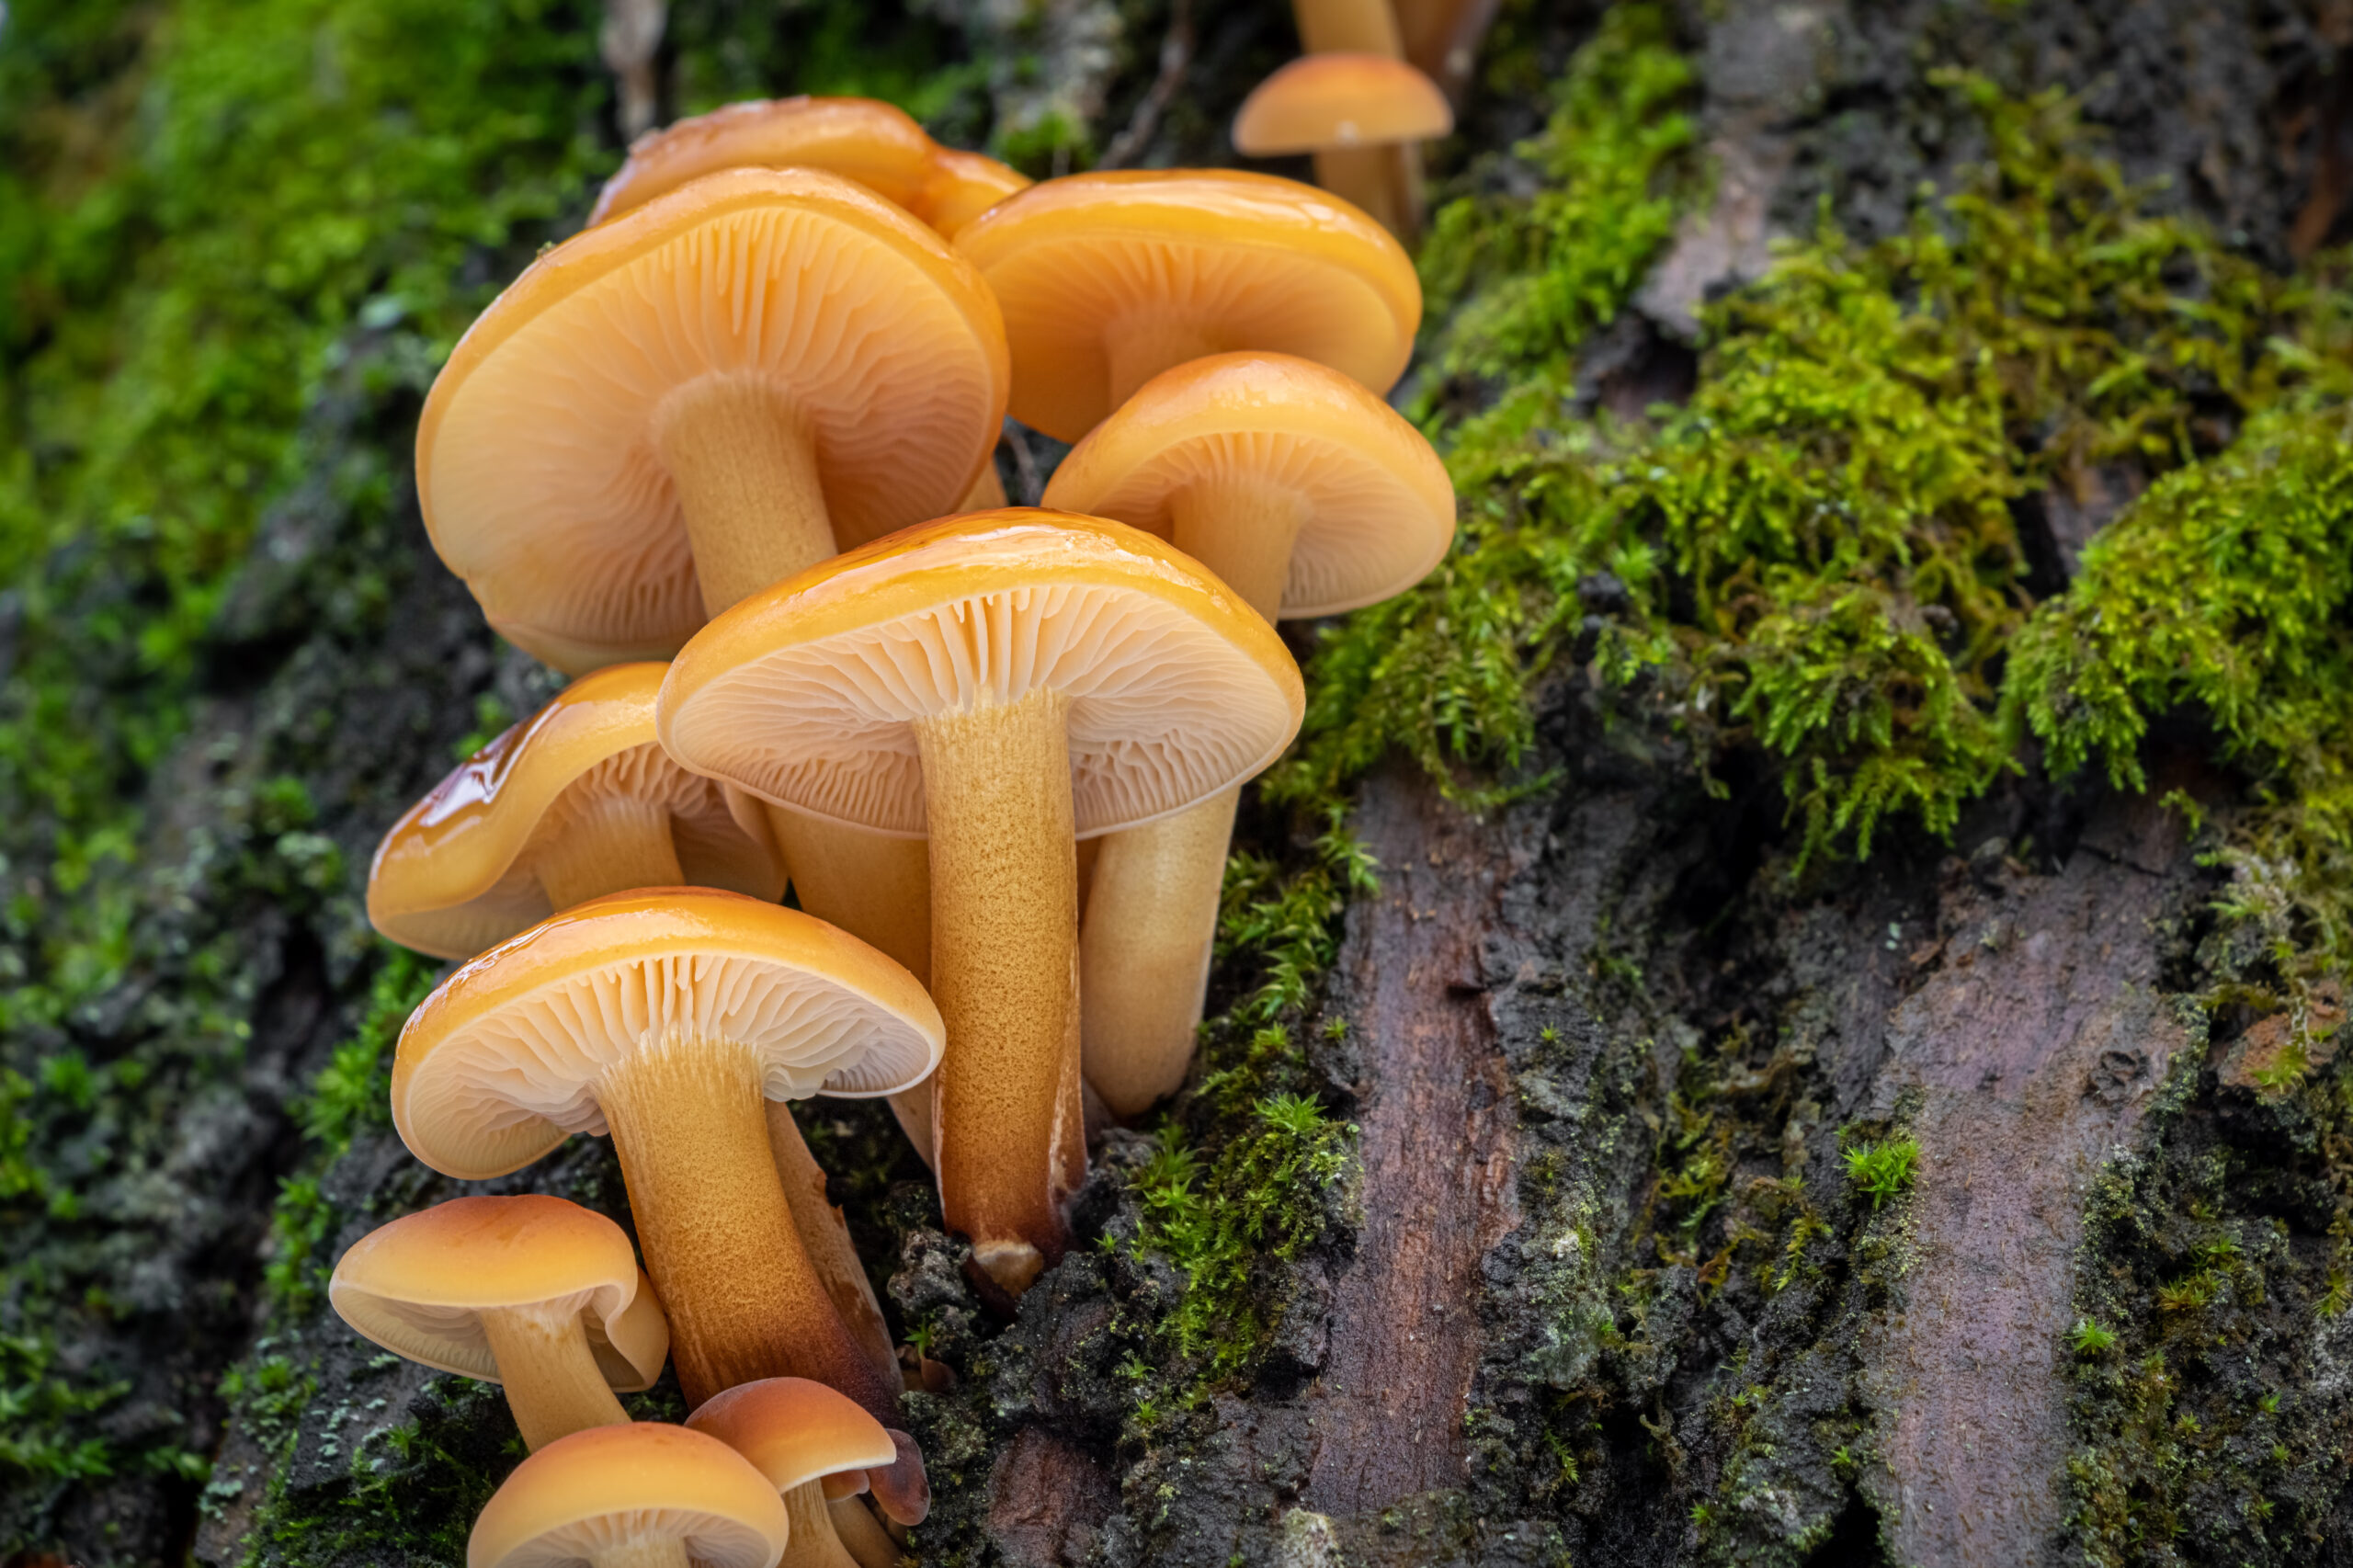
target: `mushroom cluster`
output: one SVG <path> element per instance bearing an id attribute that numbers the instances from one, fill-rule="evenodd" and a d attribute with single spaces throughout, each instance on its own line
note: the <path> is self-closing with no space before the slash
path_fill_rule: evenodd
<path id="1" fill-rule="evenodd" d="M 426 402 L 417 482 L 430 542 L 507 641 L 577 678 L 554 701 L 458 767 L 386 834 L 369 875 L 369 915 L 387 937 L 460 963 L 407 1021 L 391 1074 L 392 1123 L 418 1160 L 460 1182 L 505 1176 L 578 1134 L 611 1138 L 634 1230 L 552 1197 L 466 1196 L 392 1221 L 344 1254 L 329 1296 L 354 1331 L 419 1363 L 501 1383 L 530 1453 L 477 1522 L 469 1562 L 888 1563 L 929 1505 L 922 1457 L 899 1423 L 903 1358 L 790 1105 L 812 1096 L 886 1097 L 937 1179 L 944 1222 L 969 1239 L 975 1288 L 1004 1309 L 1062 1256 L 1092 1109 L 1132 1119 L 1181 1085 L 1190 1063 L 1238 790 L 1290 744 L 1304 710 L 1299 666 L 1272 622 L 1370 604 L 1427 574 L 1451 542 L 1454 497 L 1429 444 L 1383 401 L 1408 358 L 1422 305 L 1414 267 L 1389 227 L 1336 195 L 1260 174 L 1174 169 L 1029 181 L 865 99 L 743 103 L 638 140 L 580 234 L 535 259 L 457 345 Z M 994 452 L 1006 413 L 1074 447 L 1036 507 L 1006 507 Z M 690 1413 L 686 1428 L 631 1423 L 616 1393 L 650 1387 L 668 1361 Z"/>

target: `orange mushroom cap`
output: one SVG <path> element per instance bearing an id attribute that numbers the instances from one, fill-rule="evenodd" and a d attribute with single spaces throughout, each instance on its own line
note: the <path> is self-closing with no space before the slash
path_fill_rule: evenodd
<path id="1" fill-rule="evenodd" d="M 848 178 L 901 207 L 910 207 L 934 174 L 934 142 L 916 121 L 895 106 L 870 98 L 804 97 L 741 102 L 682 120 L 635 140 L 621 168 L 606 182 L 588 221 L 594 227 L 705 175 L 742 167 L 817 169 Z"/>
<path id="2" fill-rule="evenodd" d="M 1009 165 L 977 153 L 942 148 L 935 151 L 931 174 L 910 203 L 910 210 L 945 237 L 952 239 L 962 227 L 1002 200 L 1035 183 Z"/>
<path id="3" fill-rule="evenodd" d="M 427 396 L 417 439 L 417 485 L 428 532 L 439 556 L 469 585 L 494 629 L 538 657 L 573 672 L 631 658 L 667 655 L 707 619 L 677 494 L 656 451 L 655 428 L 672 397 L 713 377 L 753 383 L 790 411 L 811 442 L 835 537 L 853 544 L 953 507 L 995 445 L 1006 403 L 1008 366 L 997 304 L 975 271 L 927 229 L 857 184 L 816 170 L 734 168 L 691 182 L 545 253 L 474 323 Z"/>
<path id="4" fill-rule="evenodd" d="M 390 1091 L 394 1124 L 410 1151 L 429 1166 L 460 1179 L 485 1179 L 530 1163 L 574 1133 L 608 1131 L 592 1088 L 608 1064 L 670 1033 L 727 1040 L 758 1053 L 767 1098 L 792 1099 L 821 1092 L 851 1098 L 883 1096 L 921 1081 L 938 1064 L 945 1033 L 932 1001 L 904 968 L 858 939 L 802 913 L 708 889 L 642 890 L 585 902 L 495 947 L 452 973 L 411 1017 L 397 1045 Z"/>
<path id="5" fill-rule="evenodd" d="M 545 1195 L 460 1198 L 400 1218 L 360 1238 L 339 1259 L 328 1288 L 331 1305 L 357 1333 L 415 1362 L 486 1381 L 501 1381 L 500 1369 L 480 1320 L 485 1310 L 532 1306 L 577 1307 L 597 1369 L 612 1388 L 624 1392 L 647 1389 L 659 1376 L 668 1350 L 667 1323 L 625 1234 L 612 1220 L 563 1199 Z"/>
<path id="6" fill-rule="evenodd" d="M 1271 628 L 1199 564 L 1152 536 L 1105 519 L 1026 507 L 940 519 L 835 558 L 747 599 L 719 618 L 681 653 L 665 685 L 657 718 L 665 746 L 688 765 L 796 810 L 902 837 L 926 834 L 925 785 L 911 725 L 917 720 L 1054 687 L 1069 695 L 1068 738 L 1076 831 L 1087 837 L 1178 812 L 1269 765 L 1295 734 L 1304 704 L 1298 667 Z"/>
<path id="7" fill-rule="evenodd" d="M 1235 149 L 1254 157 L 1311 153 L 1329 149 L 1430 140 L 1450 132 L 1453 113 L 1441 89 L 1418 69 L 1402 61 L 1368 53 L 1328 53 L 1305 56 L 1289 62 L 1266 79 L 1245 98 L 1233 127 Z"/>
<path id="8" fill-rule="evenodd" d="M 1283 585 L 1280 612 L 1288 618 L 1333 614 L 1390 597 L 1420 580 L 1442 559 L 1454 533 L 1455 497 L 1443 463 L 1417 429 L 1358 382 L 1321 365 L 1280 354 L 1236 353 L 1191 361 L 1155 378 L 1075 448 L 1057 470 L 1045 496 L 1049 506 L 1119 519 L 1165 538 L 1171 534 L 1171 498 L 1191 485 L 1245 476 L 1285 492 L 1302 507 L 1302 520 Z"/>
<path id="9" fill-rule="evenodd" d="M 667 665 L 650 662 L 611 666 L 576 680 L 531 719 L 511 727 L 454 770 L 399 819 L 380 844 L 370 870 L 367 897 L 369 920 L 382 935 L 413 949 L 443 958 L 467 958 L 554 913 L 537 864 L 578 815 L 610 795 L 642 801 L 664 812 L 680 867 L 688 881 L 772 902 L 782 896 L 785 873 L 763 812 L 742 796 L 681 768 L 660 750 L 654 733 L 654 700 Z"/>
<path id="10" fill-rule="evenodd" d="M 1386 392 L 1404 369 L 1422 312 L 1421 290 L 1413 265 L 1395 239 L 1363 211 L 1314 187 L 1268 176 L 1230 170 L 1101 172 L 1048 180 L 1006 199 L 957 233 L 955 247 L 981 270 L 1002 305 L 1013 362 L 1013 415 L 1059 439 L 1074 442 L 1109 413 L 1115 402 L 1114 335 L 1132 332 L 1183 345 L 1134 378 L 1135 383 L 1199 354 L 1254 348 L 1290 353 L 1332 366 L 1377 392 Z"/>
<path id="11" fill-rule="evenodd" d="M 467 1568 L 543 1568 L 588 1561 L 598 1554 L 676 1541 L 699 1568 L 774 1568 L 788 1544 L 790 1527 L 781 1496 L 752 1465 L 721 1441 L 681 1426 L 640 1423 L 590 1428 L 549 1443 L 517 1466 L 478 1516 L 468 1542 Z"/>
<path id="12" fill-rule="evenodd" d="M 688 1417 L 688 1428 L 717 1437 L 745 1458 L 781 1492 L 830 1476 L 892 1465 L 897 1460 L 897 1448 L 888 1430 L 857 1403 L 821 1382 L 787 1376 L 739 1385 L 712 1397 Z"/>

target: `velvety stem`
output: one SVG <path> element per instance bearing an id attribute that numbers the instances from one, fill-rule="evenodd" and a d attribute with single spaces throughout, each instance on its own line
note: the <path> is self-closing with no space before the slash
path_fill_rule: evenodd
<path id="1" fill-rule="evenodd" d="M 753 1051 L 731 1041 L 670 1036 L 644 1041 L 603 1074 L 597 1093 L 620 1161 L 647 1267 L 668 1315 L 674 1363 L 689 1408 L 739 1383 L 788 1374 L 826 1382 L 888 1423 L 895 1419 L 898 1387 L 884 1383 L 841 1320 L 798 1237 L 769 1149 L 761 1074 Z"/>
<path id="2" fill-rule="evenodd" d="M 528 1448 L 534 1451 L 567 1435 L 601 1426 L 623 1424 L 630 1420 L 596 1363 L 578 1309 L 561 1311 L 544 1306 L 485 1310 L 480 1319 L 511 1411 Z"/>
<path id="3" fill-rule="evenodd" d="M 937 716 L 915 724 L 928 807 L 933 946 L 932 993 L 947 1028 L 947 1052 L 937 1077 L 938 1173 L 946 1220 L 972 1239 L 975 1261 L 1008 1293 L 1017 1294 L 1062 1253 L 1066 1239 L 1063 1206 L 1074 1165 L 1083 1171 L 1084 1147 L 1067 1148 L 1076 1118 L 1063 1103 L 1074 1097 L 1077 991 L 1076 859 L 1067 739 L 1068 698 L 1049 689 L 1005 705 Z"/>
<path id="4" fill-rule="evenodd" d="M 1355 205 L 1400 238 L 1411 233 L 1398 208 L 1393 153 L 1388 145 L 1325 149 L 1313 154 L 1316 183 L 1337 198 Z"/>
<path id="5" fill-rule="evenodd" d="M 606 795 L 573 812 L 541 852 L 535 869 L 553 909 L 560 911 L 597 896 L 635 888 L 681 886 L 687 881 L 674 846 L 669 812 L 659 804 L 625 795 Z"/>
<path id="6" fill-rule="evenodd" d="M 1270 623 L 1277 619 L 1294 548 L 1309 511 L 1306 502 L 1291 490 L 1262 480 L 1238 476 L 1225 479 L 1206 479 L 1184 487 L 1170 497 L 1172 543 L 1208 568 Z"/>
<path id="7" fill-rule="evenodd" d="M 836 551 L 811 438 L 779 393 L 756 377 L 708 376 L 677 390 L 665 400 L 654 422 L 654 445 L 678 495 L 707 612 L 713 616 L 760 589 L 832 556 Z"/>
<path id="8" fill-rule="evenodd" d="M 1293 0 L 1293 12 L 1303 53 L 1349 52 L 1380 54 L 1391 58 L 1402 58 L 1403 51 L 1399 29 L 1388 0 Z"/>
<path id="9" fill-rule="evenodd" d="M 885 1383 L 899 1383 L 904 1379 L 886 1324 L 864 1267 L 848 1234 L 842 1211 L 827 1199 L 827 1176 L 808 1151 L 789 1104 L 771 1100 L 765 1106 L 770 1153 L 800 1239 L 839 1317 Z"/>

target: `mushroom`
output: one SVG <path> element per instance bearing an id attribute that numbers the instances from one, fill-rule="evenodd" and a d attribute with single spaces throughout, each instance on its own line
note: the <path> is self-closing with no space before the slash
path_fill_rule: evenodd
<path id="1" fill-rule="evenodd" d="M 760 1471 L 779 1491 L 791 1523 L 791 1541 L 779 1568 L 865 1568 L 866 1560 L 847 1550 L 837 1528 L 845 1523 L 871 1552 L 877 1537 L 889 1554 L 881 1561 L 895 1563 L 899 1552 L 857 1495 L 869 1489 L 869 1469 L 890 1470 L 900 1453 L 892 1436 L 860 1407 L 824 1385 L 796 1378 L 778 1378 L 731 1388 L 701 1407 L 688 1420 L 689 1428 L 722 1440 Z"/>
<path id="2" fill-rule="evenodd" d="M 916 121 L 893 105 L 868 98 L 804 97 L 741 102 L 682 120 L 632 142 L 623 165 L 605 184 L 587 221 L 592 227 L 628 212 L 702 176 L 735 168 L 812 168 L 850 179 L 897 206 L 910 208 L 936 174 L 934 142 Z"/>
<path id="3" fill-rule="evenodd" d="M 613 1137 L 649 1271 L 669 1315 L 675 1367 L 690 1406 L 735 1383 L 772 1375 L 813 1376 L 844 1391 L 881 1418 L 895 1414 L 898 1392 L 842 1322 L 796 1231 L 770 1151 L 764 1099 L 881 1095 L 920 1080 L 938 1062 L 944 1037 L 938 1013 L 910 975 L 874 949 L 804 914 L 710 889 L 665 889 L 609 895 L 556 915 L 458 969 L 412 1016 L 396 1048 L 391 1095 L 394 1124 L 412 1153 L 456 1179 L 483 1180 L 526 1165 L 575 1132 Z"/>
<path id="4" fill-rule="evenodd" d="M 643 1391 L 659 1377 L 670 1340 L 660 1304 L 638 1267 L 628 1238 L 612 1220 L 559 1198 L 529 1196 L 461 1198 L 398 1219 L 360 1238 L 339 1259 L 329 1285 L 329 1302 L 356 1333 L 407 1358 L 443 1370 L 501 1384 L 526 1445 L 535 1450 L 578 1430 L 629 1421 L 613 1391 Z"/>
<path id="5" fill-rule="evenodd" d="M 1009 165 L 979 153 L 939 147 L 934 153 L 929 177 L 908 204 L 910 210 L 949 241 L 966 225 L 998 202 L 1035 183 Z"/>
<path id="6" fill-rule="evenodd" d="M 1452 108 L 1437 85 L 1412 64 L 1376 53 L 1319 53 L 1293 61 L 1275 72 L 1245 98 L 1232 129 L 1235 148 L 1253 157 L 1313 153 L 1318 184 L 1375 217 L 1395 235 L 1411 236 L 1422 222 L 1419 142 L 1444 135 L 1452 129 Z"/>
<path id="7" fill-rule="evenodd" d="M 774 903 L 783 893 L 784 873 L 759 803 L 681 768 L 661 751 L 654 731 L 654 700 L 667 666 L 657 662 L 611 666 L 578 679 L 529 721 L 511 727 L 446 777 L 392 826 L 376 851 L 366 894 L 369 920 L 388 938 L 438 958 L 467 958 L 570 904 L 638 886 L 710 885 Z"/>
<path id="8" fill-rule="evenodd" d="M 972 1237 L 974 1262 L 1006 1293 L 1017 1295 L 1064 1246 L 1063 1201 L 1085 1174 L 1078 1108 L 1075 839 L 1177 812 L 1267 766 L 1295 733 L 1303 701 L 1297 666 L 1269 626 L 1196 564 L 1163 542 L 1115 522 L 1030 508 L 959 516 L 908 530 L 779 584 L 717 619 L 680 653 L 657 705 L 663 744 L 683 763 L 796 812 L 928 842 L 933 989 L 950 1042 L 935 1090 L 935 1165 L 948 1223 Z"/>
<path id="9" fill-rule="evenodd" d="M 1190 358 L 1247 347 L 1290 353 L 1330 365 L 1380 392 L 1392 385 L 1407 361 L 1421 315 L 1421 290 L 1412 264 L 1393 236 L 1364 213 L 1313 187 L 1274 176 L 1230 171 L 1116 171 L 1046 181 L 1006 199 L 958 233 L 955 246 L 976 265 L 1001 303 L 1013 358 L 1013 415 L 1057 439 L 1074 443 L 1154 376 Z"/>
<path id="10" fill-rule="evenodd" d="M 1418 430 L 1358 382 L 1321 365 L 1281 354 L 1235 353 L 1192 361 L 1155 377 L 1074 449 L 1058 469 L 1045 496 L 1049 506 L 1109 517 L 1165 538 L 1209 569 L 1267 619 L 1337 613 L 1392 596 L 1423 578 L 1443 557 L 1454 533 L 1454 494 L 1442 462 Z M 1115 1115 L 1130 1119 L 1180 1085 L 1193 1050 L 1238 790 L 1226 790 L 1185 812 L 1107 836 L 1096 869 L 1082 942 L 1085 1076 Z"/>
<path id="11" fill-rule="evenodd" d="M 907 215 L 849 181 L 816 170 L 733 169 L 696 180 L 546 252 L 482 315 L 457 347 L 427 397 L 417 440 L 418 490 L 431 541 L 505 637 L 545 661 L 574 673 L 627 658 L 667 655 L 715 610 L 830 553 L 952 506 L 994 449 L 1006 405 L 1007 362 L 997 306 L 974 270 Z"/>
<path id="12" fill-rule="evenodd" d="M 717 1439 L 678 1426 L 642 1423 L 592 1428 L 564 1437 L 532 1454 L 512 1471 L 477 1517 L 468 1541 L 467 1568 L 552 1568 L 581 1562 L 599 1568 L 776 1568 L 787 1547 L 790 1530 L 782 1499 L 755 1466 Z"/>

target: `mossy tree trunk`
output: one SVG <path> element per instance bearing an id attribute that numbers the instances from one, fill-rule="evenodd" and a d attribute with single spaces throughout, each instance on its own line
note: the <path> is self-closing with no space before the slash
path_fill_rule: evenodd
<path id="1" fill-rule="evenodd" d="M 1072 1252 L 1002 1324 L 973 1295 L 915 1163 L 878 1106 L 804 1119 L 926 1385 L 907 1397 L 938 1499 L 915 1541 L 926 1563 L 1282 1564 L 2309 1562 L 2350 1560 L 2352 1104 L 2330 1059 L 2338 991 L 2279 983 L 2298 931 L 2217 915 L 2228 874 L 2209 854 L 2259 807 L 2249 773 L 2194 711 L 2144 743 L 2145 791 L 2048 778 L 2029 746 L 1939 834 L 1897 823 L 1861 858 L 1813 856 L 1774 751 L 1751 736 L 1715 745 L 1607 667 L 1627 585 L 1591 574 L 1532 700 L 1531 744 L 1474 812 L 1394 754 L 1347 780 L 1339 821 L 1250 797 L 1202 1073 L 1164 1119 L 1102 1140 Z M 191 726 L 151 769 L 123 974 L 68 1014 L 16 1025 L 0 1092 L 0 1190 L 14 1250 L 0 1391 L 32 1412 L 0 1445 L 0 1528 L 27 1562 L 457 1562 L 472 1513 L 521 1453 L 496 1392 L 374 1355 L 324 1309 L 320 1271 L 358 1233 L 457 1188 L 416 1166 L 371 1108 L 389 1033 L 433 972 L 369 944 L 355 900 L 372 840 L 480 722 L 529 711 L 557 681 L 491 640 L 424 544 L 404 462 L 428 348 L 388 306 L 350 331 L 304 426 L 306 474 L 263 517 L 187 676 Z M 1904 231 L 1921 181 L 1952 182 L 1988 148 L 1935 69 L 1965 65 L 2015 95 L 2067 88 L 2130 178 L 2279 272 L 2300 234 L 2336 235 L 2353 22 L 2325 0 L 1715 1 L 1665 16 L 1667 46 L 1690 63 L 1684 210 L 1574 347 L 1574 413 L 1633 420 L 1703 382 L 1695 313 L 1828 214 L 1859 244 Z M 979 4 L 920 6 L 919 49 L 976 59 L 932 104 L 948 130 L 995 137 L 1031 165 L 1216 160 L 1239 93 L 1295 47 L 1279 6 L 1051 0 L 1017 26 Z M 1436 192 L 1523 198 L 1551 176 L 1520 155 L 1600 7 L 1511 4 Z M 795 75 L 828 48 L 894 82 L 916 55 L 881 33 L 674 5 L 663 107 L 850 79 Z M 2174 459 L 2105 460 L 2007 502 L 2025 602 L 2063 592 L 2088 540 Z M 549 1190 L 621 1213 L 620 1177 L 604 1144 L 582 1142 L 485 1191 Z M 1424 373 L 1408 388 L 1461 421 L 1514 389 Z M 594 16 L 562 11 L 533 25 L 579 32 L 573 97 L 594 102 Z M 1051 444 L 1015 437 L 1004 465 L 1016 501 L 1035 498 Z M 474 264 L 509 276 L 539 234 Z M 666 1382 L 631 1410 L 676 1416 Z M 1465 764 L 1455 795 L 1498 781 Z"/>

